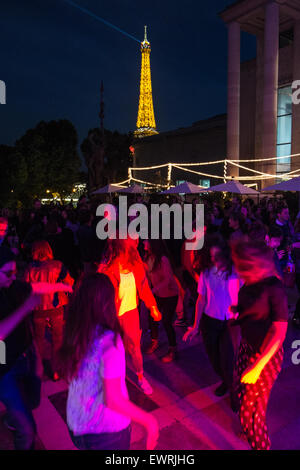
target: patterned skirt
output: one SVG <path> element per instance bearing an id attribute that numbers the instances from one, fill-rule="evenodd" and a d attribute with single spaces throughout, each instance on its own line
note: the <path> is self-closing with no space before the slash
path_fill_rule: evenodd
<path id="1" fill-rule="evenodd" d="M 240 405 L 239 413 L 241 425 L 244 433 L 251 447 L 256 450 L 269 450 L 271 445 L 266 422 L 266 414 L 268 402 L 271 390 L 278 375 L 281 369 L 283 358 L 283 347 L 279 349 L 265 366 L 255 384 L 247 384 L 241 383 L 241 377 L 245 370 L 255 362 L 259 356 L 248 343 L 242 342 L 240 346 L 237 363 L 237 393 Z"/>

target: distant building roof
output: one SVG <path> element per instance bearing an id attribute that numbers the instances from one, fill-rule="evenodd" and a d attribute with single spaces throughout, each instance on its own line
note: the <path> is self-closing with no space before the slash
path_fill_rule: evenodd
<path id="1" fill-rule="evenodd" d="M 242 3 L 243 2 L 247 0 L 238 0 L 225 7 L 221 12 L 220 10 L 219 15 L 223 15 L 221 14 L 223 13 L 230 9 L 234 7 L 238 4 Z"/>
<path id="2" fill-rule="evenodd" d="M 226 128 L 227 114 L 220 114 L 207 119 L 202 119 L 204 120 L 197 121 L 188 127 L 184 127 L 173 130 L 162 132 L 156 135 L 151 136 L 136 140 L 136 144 L 141 143 L 157 141 L 169 137 L 180 135 L 197 133 L 211 129 L 219 127 Z"/>

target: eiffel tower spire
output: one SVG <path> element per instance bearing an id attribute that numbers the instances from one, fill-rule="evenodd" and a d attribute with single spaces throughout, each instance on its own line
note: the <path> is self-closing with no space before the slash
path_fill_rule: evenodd
<path id="1" fill-rule="evenodd" d="M 134 133 L 134 136 L 139 138 L 155 134 L 157 134 L 154 114 L 152 94 L 151 74 L 150 63 L 150 54 L 151 50 L 150 43 L 147 38 L 147 26 L 145 26 L 144 35 L 144 40 L 141 44 L 141 52 L 142 56 L 141 67 L 140 90 L 138 113 L 137 122 L 136 124 L 137 128 Z"/>

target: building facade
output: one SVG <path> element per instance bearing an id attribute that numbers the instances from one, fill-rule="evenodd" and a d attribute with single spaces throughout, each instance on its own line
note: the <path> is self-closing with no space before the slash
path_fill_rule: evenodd
<path id="1" fill-rule="evenodd" d="M 242 180 L 247 184 L 252 183 L 250 175 L 254 176 L 258 189 L 280 181 L 282 175 L 292 172 L 296 175 L 300 174 L 300 156 L 291 157 L 290 155 L 300 154 L 300 104 L 294 104 L 292 98 L 292 83 L 300 79 L 300 0 L 240 0 L 219 13 L 228 29 L 228 79 L 227 114 L 196 123 L 190 127 L 147 137 L 135 142 L 135 165 L 141 167 L 179 161 L 183 163 L 214 161 L 225 158 L 229 160 L 253 160 L 242 164 L 249 171 L 229 163 L 226 176 L 241 177 L 249 176 L 249 180 Z M 257 48 L 256 59 L 240 64 L 240 42 L 241 30 L 256 36 Z M 223 176 L 223 170 L 219 167 L 201 167 L 201 172 Z M 199 184 L 206 177 L 190 173 L 182 178 Z M 180 180 L 177 174 L 172 179 L 173 184 Z M 210 184 L 222 182 L 210 178 Z M 153 179 L 150 171 L 146 177 Z M 274 174 L 274 178 L 266 177 Z"/>

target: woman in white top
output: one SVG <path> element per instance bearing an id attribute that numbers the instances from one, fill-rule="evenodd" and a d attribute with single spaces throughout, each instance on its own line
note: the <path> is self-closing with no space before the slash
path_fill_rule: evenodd
<path id="1" fill-rule="evenodd" d="M 236 409 L 235 402 L 235 398 L 233 394 L 233 375 L 235 360 L 237 352 L 239 335 L 236 327 L 232 327 L 228 322 L 232 317 L 230 307 L 237 302 L 239 289 L 242 284 L 237 275 L 233 270 L 231 256 L 229 247 L 222 238 L 217 235 L 211 238 L 207 243 L 206 247 L 209 251 L 210 255 L 210 259 L 209 266 L 201 272 L 198 284 L 198 297 L 196 308 L 194 325 L 188 329 L 183 338 L 186 341 L 189 337 L 190 339 L 198 333 L 199 325 L 202 335 L 203 341 L 207 354 L 214 369 L 217 374 L 222 380 L 221 385 L 216 389 L 215 394 L 222 397 L 229 389 L 231 391 L 232 407 Z"/>
<path id="2" fill-rule="evenodd" d="M 70 382 L 67 403 L 67 422 L 72 440 L 76 447 L 80 449 L 101 450 L 128 450 L 130 445 L 130 422 L 133 420 L 143 425 L 147 433 L 147 449 L 154 449 L 158 436 L 158 425 L 153 416 L 145 412 L 129 401 L 125 380 L 125 354 L 123 345 L 120 335 L 120 327 L 115 306 L 115 293 L 113 285 L 107 276 L 101 273 L 97 273 L 83 278 L 69 305 L 63 343 L 60 353 L 61 365 L 60 370 L 64 377 Z"/>

